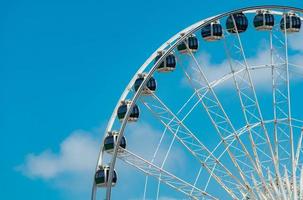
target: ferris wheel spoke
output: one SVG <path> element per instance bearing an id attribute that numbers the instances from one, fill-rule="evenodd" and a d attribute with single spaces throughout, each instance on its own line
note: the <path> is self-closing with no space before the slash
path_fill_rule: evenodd
<path id="1" fill-rule="evenodd" d="M 256 160 L 259 171 L 259 176 L 260 180 L 266 189 L 269 190 L 265 181 L 264 177 L 261 163 L 266 163 L 263 161 L 264 157 L 263 155 L 261 161 L 259 155 L 263 153 L 257 150 L 261 148 L 256 148 L 256 146 L 263 146 L 263 148 L 267 148 L 270 153 L 270 159 L 274 162 L 268 162 L 265 160 L 269 167 L 273 166 L 275 172 L 279 175 L 279 170 L 273 150 L 269 135 L 267 130 L 265 126 L 258 100 L 253 82 L 251 76 L 248 63 L 246 57 L 243 47 L 241 39 L 238 31 L 237 24 L 233 15 L 231 15 L 235 29 L 236 40 L 238 45 L 233 44 L 229 45 L 226 44 L 226 38 L 225 41 L 225 47 L 230 66 L 233 72 L 235 68 L 232 58 L 236 60 L 235 64 L 236 63 L 243 59 L 241 66 L 244 66 L 246 70 L 245 71 L 242 76 L 234 76 L 234 81 L 241 105 L 242 110 L 246 124 L 248 127 L 252 122 L 259 121 L 261 122 L 261 128 L 260 132 L 264 133 L 266 144 L 261 139 L 261 142 L 255 143 L 255 135 L 250 132 L 249 137 L 250 142 L 251 140 L 252 147 Z M 237 49 L 232 51 L 228 49 L 228 45 Z M 232 57 L 232 52 L 236 52 L 236 58 Z M 268 160 L 268 156 L 264 158 Z"/>
<path id="2" fill-rule="evenodd" d="M 163 131 L 160 139 L 157 146 L 152 158 L 150 162 L 153 163 L 154 163 L 154 162 L 159 151 L 161 145 L 163 141 L 165 134 L 166 136 L 167 128 L 165 128 L 164 131 Z M 145 178 L 145 182 L 143 196 L 143 200 L 147 199 L 146 198 L 146 194 L 147 190 L 148 180 L 149 176 L 146 176 Z"/>
<path id="3" fill-rule="evenodd" d="M 268 176 L 270 185 L 271 183 L 273 194 L 275 195 L 276 199 L 282 199 L 283 197 L 281 193 L 280 191 L 279 193 L 279 188 L 277 187 L 277 183 L 273 178 L 269 170 L 268 171 Z"/>
<path id="4" fill-rule="evenodd" d="M 198 173 L 197 173 L 193 186 L 194 184 L 195 188 L 201 175 L 201 173 L 203 169 L 202 165 L 199 169 Z M 203 190 L 206 191 L 207 191 L 207 187 L 206 189 Z M 193 191 L 192 189 L 191 194 Z"/>
<path id="5" fill-rule="evenodd" d="M 285 65 L 285 58 L 278 53 L 283 48 L 285 44 L 275 32 L 274 30 L 270 35 L 271 56 L 272 72 L 272 82 L 273 104 L 273 116 L 275 121 L 279 119 L 284 118 L 288 121 L 288 116 L 287 112 L 288 112 L 287 108 L 288 96 L 286 86 L 287 88 L 287 81 Z M 283 159 L 289 155 L 288 151 L 283 148 L 284 144 L 288 146 L 289 136 L 285 132 L 288 128 L 280 122 L 276 121 L 274 124 L 275 148 L 275 156 L 279 165 L 282 166 L 288 163 L 288 159 Z M 279 61 L 284 61 L 284 66 L 277 68 L 274 63 Z M 273 46 L 275 41 L 277 45 Z M 279 35 L 280 31 L 276 30 Z M 282 192 L 285 193 L 285 191 Z"/>
<path id="6" fill-rule="evenodd" d="M 289 136 L 287 132 L 289 132 L 289 127 L 283 122 L 289 121 L 288 108 L 288 79 L 286 61 L 286 52 L 284 56 L 279 54 L 280 51 L 286 51 L 285 44 L 286 44 L 281 37 L 285 37 L 284 33 L 279 38 L 280 30 L 275 30 L 277 31 L 273 31 L 270 36 L 271 48 L 272 77 L 273 108 L 274 118 L 276 120 L 283 118 L 286 120 L 278 123 L 278 121 L 274 123 L 275 145 L 275 153 L 280 166 L 287 165 L 291 168 L 287 158 L 290 154 L 287 149 L 283 148 L 284 146 L 288 146 L 289 142 Z M 284 65 L 279 68 L 274 66 L 275 62 L 280 62 L 278 61 L 283 61 Z"/>
<path id="7" fill-rule="evenodd" d="M 241 178 L 247 187 L 249 188 L 250 186 L 249 182 L 244 178 L 247 177 L 243 172 L 242 168 L 239 165 L 238 158 L 235 157 L 234 154 L 237 154 L 238 149 L 243 149 L 244 154 L 243 158 L 247 159 L 243 162 L 251 161 L 253 167 L 257 170 L 256 166 L 253 160 L 242 141 L 238 136 L 234 134 L 236 141 L 233 141 L 233 145 L 230 145 L 228 140 L 225 141 L 224 138 L 236 132 L 229 118 L 223 108 L 214 91 L 206 77 L 199 63 L 192 52 L 190 52 L 188 46 L 187 47 L 190 55 L 194 61 L 195 65 L 194 66 L 190 66 L 194 72 L 199 74 L 199 83 L 200 83 L 199 87 L 208 87 L 209 92 L 203 97 L 198 91 L 197 96 L 202 99 L 201 103 L 203 107 L 207 113 L 218 134 L 224 143 L 225 146 L 228 147 L 227 150 L 229 156 L 232 162 L 237 169 Z M 186 76 L 192 88 L 196 91 L 197 86 L 193 83 L 192 78 L 190 73 L 188 73 L 186 69 L 181 65 Z"/>
<path id="8" fill-rule="evenodd" d="M 141 99 L 141 101 L 147 108 L 176 138 L 197 160 L 201 163 L 202 167 L 206 169 L 222 188 L 234 198 L 236 196 L 228 189 L 230 188 L 224 184 L 228 181 L 232 182 L 240 187 L 240 188 L 245 189 L 241 184 L 241 182 L 220 162 L 219 158 L 216 158 L 213 153 L 209 150 L 203 144 L 186 126 L 159 98 L 154 94 L 153 95 L 154 102 L 150 103 Z M 217 164 L 214 172 L 211 171 L 212 167 Z M 165 117 L 161 116 L 161 115 L 165 114 Z M 151 105 L 156 103 L 158 105 Z"/>
<path id="9" fill-rule="evenodd" d="M 171 150 L 176 138 L 176 135 L 174 135 L 173 138 L 170 143 L 169 147 L 163 160 L 161 165 L 161 169 L 163 169 L 169 155 L 171 151 Z M 160 182 L 161 176 L 160 174 L 160 179 L 158 181 L 157 196 L 157 200 L 159 199 L 160 191 L 160 186 L 161 180 Z M 179 128 L 178 126 L 177 130 L 177 132 Z"/>
<path id="10" fill-rule="evenodd" d="M 275 151 L 277 152 L 275 156 L 281 160 L 280 166 L 284 166 L 286 165 L 290 168 L 291 172 L 292 183 L 296 186 L 296 158 L 297 156 L 294 147 L 293 129 L 292 122 L 291 110 L 290 87 L 290 79 L 289 74 L 290 72 L 288 54 L 288 35 L 286 27 L 286 23 L 284 23 L 284 31 L 281 32 L 279 31 L 272 33 L 270 39 L 271 43 L 271 47 L 272 63 L 277 60 L 280 61 L 280 60 L 284 61 L 284 66 L 281 68 L 272 67 L 273 91 L 273 99 L 274 117 L 275 119 L 282 118 L 287 118 L 287 124 L 285 127 L 284 123 L 275 123 L 275 140 L 276 146 Z M 295 194 L 297 193 L 297 187 L 292 188 L 294 193 Z M 284 55 L 280 55 L 279 51 L 283 51 Z M 283 15 L 284 22 L 286 19 L 286 15 Z M 294 195 L 294 199 L 297 200 L 297 195 L 296 195 Z M 275 46 L 273 46 L 273 42 L 277 42 Z M 285 156 L 291 159 L 284 159 Z M 290 143 L 290 148 L 284 148 L 289 146 Z"/>
<path id="11" fill-rule="evenodd" d="M 293 190 L 293 194 L 294 200 L 297 200 L 297 188 L 296 169 L 295 157 L 294 144 L 293 132 L 292 123 L 291 105 L 290 88 L 289 67 L 288 48 L 288 35 L 286 27 L 286 15 L 283 15 L 284 21 L 284 40 L 285 46 L 284 44 L 285 49 L 285 53 L 286 69 L 286 74 L 287 94 L 287 100 L 288 114 L 289 132 L 290 136 L 289 136 L 291 156 L 290 159 L 291 159 L 291 163 L 292 169 L 291 167 L 292 173 L 292 184 L 294 185 Z"/>
<path id="12" fill-rule="evenodd" d="M 160 167 L 142 158 L 134 153 L 129 151 L 130 150 L 122 149 L 123 153 L 118 154 L 117 158 L 138 169 L 147 175 L 153 177 L 172 188 L 179 192 L 180 192 L 192 198 L 193 199 L 202 199 L 200 198 L 205 197 L 208 199 L 219 199 L 212 195 L 192 185 L 178 177 L 174 175 Z M 192 189 L 194 191 L 191 193 Z"/>
<path id="13" fill-rule="evenodd" d="M 218 159 L 219 161 L 221 158 L 226 152 L 226 148 L 223 152 L 217 153 L 217 152 L 219 148 L 222 144 L 224 142 L 220 141 L 211 153 L 214 155 L 217 154 L 219 154 Z M 212 177 L 211 175 L 214 171 L 216 169 L 217 163 L 215 163 L 215 164 L 211 170 L 211 174 L 210 172 L 209 177 L 207 181 L 207 182 L 204 187 L 204 190 L 207 190 L 208 187 Z M 196 179 L 195 182 L 196 183 L 198 181 L 200 173 L 200 170 Z M 233 137 L 233 141 L 235 140 Z"/>
<path id="14" fill-rule="evenodd" d="M 298 167 L 299 167 L 300 153 L 302 149 L 302 144 L 303 134 L 303 130 L 301 130 L 300 138 L 299 139 L 296 152 L 295 157 L 295 169 L 297 172 Z M 295 173 L 296 175 L 296 171 Z"/>

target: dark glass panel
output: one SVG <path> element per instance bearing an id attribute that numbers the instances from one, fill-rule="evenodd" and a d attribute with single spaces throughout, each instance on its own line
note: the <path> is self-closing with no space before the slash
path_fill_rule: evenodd
<path id="1" fill-rule="evenodd" d="M 211 25 L 210 24 L 206 25 L 206 26 L 202 28 L 201 33 L 202 37 L 207 37 L 211 36 Z"/>
<path id="2" fill-rule="evenodd" d="M 227 18 L 226 22 L 226 26 L 227 30 L 228 31 L 232 33 L 236 33 L 238 30 L 238 33 L 242 33 L 242 32 L 246 31 L 246 30 L 248 26 L 248 21 L 246 17 L 243 13 L 235 13 L 237 14 L 233 14 Z M 234 17 L 234 22 L 233 20 Z M 235 20 L 235 25 L 234 23 Z"/>
<path id="3" fill-rule="evenodd" d="M 114 148 L 114 136 L 110 135 L 112 136 L 107 136 L 104 142 L 104 148 L 105 150 L 109 150 Z"/>
<path id="4" fill-rule="evenodd" d="M 138 118 L 139 116 L 139 109 L 137 105 L 134 105 L 134 106 L 130 115 L 131 118 Z"/>
<path id="5" fill-rule="evenodd" d="M 155 63 L 160 59 L 162 55 L 161 54 L 157 56 L 156 55 L 155 62 Z M 158 68 L 164 68 L 164 62 L 161 62 L 158 66 Z"/>
<path id="6" fill-rule="evenodd" d="M 126 140 L 124 136 L 121 138 L 120 147 L 121 147 L 125 149 L 126 147 Z"/>
<path id="7" fill-rule="evenodd" d="M 105 176 L 104 171 L 105 170 L 101 169 L 97 171 L 95 175 L 95 181 L 97 185 L 102 184 L 106 183 L 105 182 Z"/>
<path id="8" fill-rule="evenodd" d="M 141 78 L 137 78 L 134 84 L 134 88 L 136 92 L 137 91 L 142 83 L 144 79 L 145 78 L 139 77 Z"/>
<path id="9" fill-rule="evenodd" d="M 121 105 L 118 109 L 118 113 L 117 114 L 119 119 L 123 119 L 127 111 L 127 105 L 125 104 L 123 105 Z"/>
<path id="10" fill-rule="evenodd" d="M 152 76 L 149 81 L 147 83 L 148 90 L 149 88 L 151 91 L 155 91 L 156 87 L 156 82 L 154 78 Z"/>

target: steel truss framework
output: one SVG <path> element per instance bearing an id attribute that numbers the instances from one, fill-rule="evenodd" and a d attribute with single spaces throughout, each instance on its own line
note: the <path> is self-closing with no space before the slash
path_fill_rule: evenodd
<path id="1" fill-rule="evenodd" d="M 146 176 L 144 197 L 149 176 L 159 180 L 157 197 L 159 197 L 160 182 L 193 199 L 218 199 L 215 195 L 207 192 L 211 180 L 213 180 L 226 192 L 226 196 L 232 199 L 281 199 L 285 200 L 292 199 L 303 199 L 303 183 L 302 158 L 303 148 L 302 141 L 303 135 L 301 130 L 303 122 L 292 117 L 291 109 L 290 78 L 290 67 L 301 67 L 289 62 L 288 37 L 285 26 L 285 32 L 278 31 L 279 26 L 275 25 L 272 31 L 268 31 L 270 64 L 255 66 L 250 65 L 247 58 L 243 41 L 237 29 L 236 23 L 232 14 L 242 12 L 246 14 L 254 14 L 259 10 L 268 9 L 274 14 L 285 18 L 284 12 L 293 11 L 303 14 L 303 9 L 280 6 L 260 6 L 241 9 L 215 16 L 198 22 L 175 35 L 150 56 L 137 72 L 130 82 L 121 96 L 107 126 L 105 135 L 115 127 L 116 114 L 121 101 L 127 99 L 131 99 L 131 104 L 119 128 L 117 143 L 121 142 L 130 112 L 137 101 L 151 113 L 153 117 L 163 125 L 164 133 L 168 132 L 172 135 L 173 139 L 161 166 L 145 159 L 128 150 L 121 150 L 116 146 L 111 154 L 109 178 L 109 183 L 106 189 L 106 200 L 111 198 L 111 184 L 113 171 L 117 158 L 143 172 Z M 210 23 L 217 21 L 231 15 L 237 33 L 232 34 L 225 30 L 223 40 L 224 50 L 229 66 L 230 72 L 213 81 L 208 81 L 205 63 L 199 61 L 194 53 L 186 46 L 188 53 L 184 55 L 175 52 L 176 46 L 188 37 Z M 150 77 L 152 77 L 158 66 L 170 52 L 174 52 L 186 78 L 193 91 L 192 95 L 182 106 L 178 112 L 174 113 L 164 101 L 154 93 L 150 96 L 140 95 Z M 190 183 L 169 172 L 164 169 L 165 162 L 172 146 L 176 140 L 200 163 L 201 167 L 194 183 Z M 208 148 L 186 124 L 186 120 L 193 110 L 199 107 L 205 111 L 220 141 L 215 149 Z M 264 119 L 251 72 L 260 69 L 271 69 L 273 119 L 268 120 Z M 231 79 L 240 103 L 243 118 L 245 123 L 242 128 L 237 130 L 231 120 L 217 94 L 215 88 L 222 84 Z M 147 74 L 136 93 L 132 88 L 136 78 L 143 72 Z M 102 142 L 96 170 L 102 165 L 104 155 Z M 204 188 L 200 188 L 196 185 L 203 172 L 207 173 L 208 177 L 203 179 Z M 92 195 L 92 200 L 96 199 L 97 186 L 93 182 Z M 182 61 L 184 56 L 192 60 L 191 64 L 187 67 Z M 223 160 L 227 157 L 234 167 L 226 166 Z M 153 63 L 159 51 L 164 52 L 159 60 Z M 298 141 L 294 142 L 294 132 L 300 133 Z M 248 136 L 247 140 L 242 139 L 244 135 Z M 158 146 L 154 156 L 158 153 Z M 289 145 L 289 149 L 284 147 Z"/>

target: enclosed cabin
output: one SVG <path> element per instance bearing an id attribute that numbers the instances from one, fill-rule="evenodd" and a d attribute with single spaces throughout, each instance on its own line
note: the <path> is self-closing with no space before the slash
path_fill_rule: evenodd
<path id="1" fill-rule="evenodd" d="M 97 187 L 108 187 L 109 181 L 109 175 L 110 167 L 108 166 L 99 166 L 99 169 L 96 171 L 95 176 L 95 183 Z M 114 169 L 113 173 L 111 186 L 115 186 L 115 185 L 117 181 L 117 174 L 115 170 Z"/>
<path id="2" fill-rule="evenodd" d="M 156 81 L 153 77 L 150 77 L 146 84 L 146 86 L 142 89 L 142 93 L 140 94 L 145 95 L 150 95 L 154 93 L 156 89 L 157 86 Z M 147 75 L 148 74 L 142 73 L 144 74 L 139 74 L 137 79 L 136 80 L 134 84 L 134 88 L 135 92 L 137 92 L 142 83 L 145 79 Z"/>
<path id="3" fill-rule="evenodd" d="M 254 18 L 253 22 L 254 26 L 256 29 L 257 30 L 263 31 L 272 30 L 274 26 L 275 21 L 274 20 L 274 15 L 269 12 L 271 11 L 265 10 L 259 10 Z"/>
<path id="4" fill-rule="evenodd" d="M 292 12 L 288 12 L 290 13 L 285 13 L 282 18 L 280 22 L 280 29 L 289 33 L 298 32 L 300 31 L 301 25 L 301 20 L 299 16 Z M 285 22 L 286 20 L 286 24 Z"/>
<path id="5" fill-rule="evenodd" d="M 236 13 L 232 14 L 227 18 L 226 23 L 226 28 L 229 33 L 242 33 L 246 31 L 248 27 L 248 20 L 246 16 L 241 12 L 240 13 Z"/>
<path id="6" fill-rule="evenodd" d="M 127 112 L 130 107 L 131 103 L 131 101 L 127 100 L 126 101 L 122 101 L 120 106 L 119 107 L 117 111 L 117 115 L 118 119 L 122 122 L 125 117 L 125 116 Z M 139 116 L 139 107 L 135 104 L 132 109 L 130 114 L 127 120 L 129 122 L 136 122 L 138 120 Z"/>
<path id="7" fill-rule="evenodd" d="M 217 21 L 218 22 L 213 22 L 205 26 L 201 29 L 201 32 L 202 38 L 206 40 L 207 41 L 213 41 L 220 40 L 223 36 L 223 30 L 221 24 Z"/>
<path id="8" fill-rule="evenodd" d="M 170 72 L 175 70 L 176 66 L 176 59 L 173 53 L 169 53 L 171 54 L 168 54 L 158 66 L 157 69 L 158 72 Z M 162 56 L 164 52 L 158 52 L 158 54 L 155 59 L 155 62 L 157 62 Z"/>
<path id="9" fill-rule="evenodd" d="M 115 147 L 118 142 L 118 140 L 119 132 L 115 131 L 111 131 L 113 132 L 109 132 L 105 138 L 104 143 L 104 151 L 108 153 L 112 153 Z M 122 153 L 123 151 L 126 147 L 126 140 L 124 136 L 122 136 L 120 143 L 120 148 L 118 148 L 118 153 Z"/>
<path id="10" fill-rule="evenodd" d="M 199 44 L 198 40 L 196 36 L 192 34 L 193 35 L 191 35 L 183 40 L 177 47 L 177 49 L 181 54 L 192 53 L 196 52 L 198 49 Z M 185 34 L 181 34 L 182 37 Z"/>

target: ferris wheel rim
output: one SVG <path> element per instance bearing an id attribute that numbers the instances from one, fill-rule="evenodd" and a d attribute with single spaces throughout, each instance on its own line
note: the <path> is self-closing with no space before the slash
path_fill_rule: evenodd
<path id="1" fill-rule="evenodd" d="M 176 34 L 164 43 L 155 51 L 151 55 L 143 64 L 134 75 L 123 92 L 121 96 L 114 109 L 109 121 L 102 141 L 97 163 L 96 170 L 97 170 L 99 165 L 102 164 L 103 150 L 103 143 L 107 133 L 109 131 L 112 129 L 113 123 L 116 117 L 116 113 L 121 102 L 121 101 L 125 99 L 129 93 L 138 75 L 145 71 L 148 66 L 156 57 L 158 52 L 165 50 L 160 59 L 156 61 L 148 72 L 146 77 L 136 92 L 131 100 L 131 103 L 129 107 L 121 124 L 119 132 L 118 141 L 120 141 L 124 133 L 124 130 L 127 123 L 127 119 L 130 115 L 130 111 L 133 107 L 137 101 L 140 96 L 141 92 L 146 85 L 149 78 L 153 75 L 156 70 L 157 66 L 161 63 L 168 54 L 172 52 L 174 48 L 190 35 L 208 24 L 222 18 L 230 15 L 234 13 L 241 12 L 245 13 L 254 12 L 260 9 L 269 9 L 292 10 L 298 12 L 303 13 L 303 9 L 289 6 L 277 5 L 266 5 L 262 6 L 254 6 L 242 8 L 234 10 L 217 15 L 201 20 L 186 28 Z M 115 147 L 112 156 L 112 160 L 110 164 L 109 181 L 107 188 L 107 199 L 110 199 L 111 181 L 112 181 L 111 176 L 112 176 L 115 163 L 117 156 L 118 148 Z M 95 188 L 95 184 L 93 183 L 93 193 L 94 193 Z M 277 12 L 276 15 L 283 14 L 283 12 Z M 95 200 L 94 194 L 92 195 L 92 199 Z M 172 42 L 176 42 L 172 45 L 171 44 Z"/>

